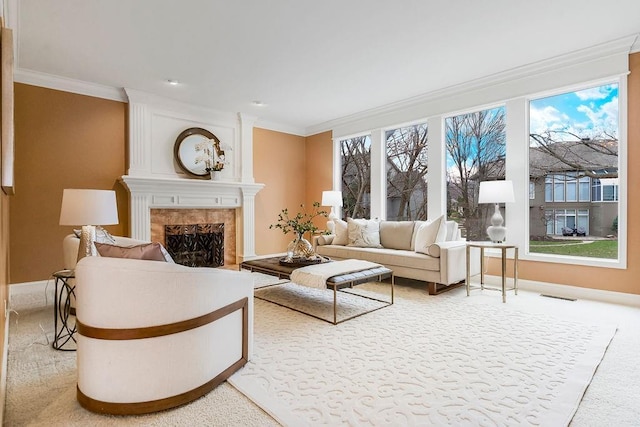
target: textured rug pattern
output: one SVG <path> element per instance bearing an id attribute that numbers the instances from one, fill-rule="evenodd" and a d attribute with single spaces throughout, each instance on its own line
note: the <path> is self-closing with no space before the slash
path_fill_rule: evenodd
<path id="1" fill-rule="evenodd" d="M 514 310 L 507 304 L 479 304 L 477 299 L 445 294 L 431 298 L 421 289 L 399 287 L 394 305 L 335 326 L 258 299 L 255 308 L 255 348 L 253 360 L 231 378 L 231 383 L 282 423 L 290 425 L 568 425 L 615 331 L 615 327 L 584 323 Z M 306 287 L 287 290 L 302 301 L 317 297 Z M 388 296 L 388 284 L 367 284 L 367 288 Z M 326 298 L 332 298 L 331 292 L 325 292 Z"/>
<path id="2" fill-rule="evenodd" d="M 308 314 L 333 322 L 333 289 L 320 289 L 304 287 L 290 282 L 275 286 L 263 287 L 256 290 L 254 295 L 261 299 L 294 308 Z M 338 321 L 373 310 L 387 306 L 387 302 L 376 301 L 357 295 L 362 295 L 381 300 L 390 302 L 391 298 L 390 291 L 390 284 L 383 294 L 368 292 L 360 286 L 342 291 L 338 291 L 336 300 L 337 316 Z"/>

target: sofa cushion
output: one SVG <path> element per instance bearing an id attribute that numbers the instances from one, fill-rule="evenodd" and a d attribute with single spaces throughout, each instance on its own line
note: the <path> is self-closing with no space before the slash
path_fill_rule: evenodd
<path id="1" fill-rule="evenodd" d="M 429 254 L 429 247 L 436 242 L 441 242 L 445 240 L 447 229 L 446 225 L 444 223 L 444 215 L 432 221 L 428 221 L 420 226 L 416 233 L 415 244 L 415 251 L 424 254 Z"/>
<path id="2" fill-rule="evenodd" d="M 317 253 L 331 258 L 346 259 L 360 259 L 381 264 L 393 270 L 394 266 L 423 270 L 436 271 L 440 271 L 440 259 L 423 254 L 408 250 L 401 250 L 381 248 L 364 248 L 348 246 L 328 245 L 317 247 Z"/>
<path id="3" fill-rule="evenodd" d="M 358 219 L 347 218 L 348 230 L 348 238 L 349 242 L 347 246 L 364 247 L 381 248 L 379 230 L 380 222 L 376 220 Z"/>
<path id="4" fill-rule="evenodd" d="M 151 243 L 127 247 L 95 242 L 95 244 L 98 254 L 103 257 L 122 258 L 159 261 L 167 261 L 162 250 L 162 245 L 158 243 Z"/>
<path id="5" fill-rule="evenodd" d="M 334 220 L 335 226 L 335 237 L 332 243 L 336 245 L 346 245 L 349 243 L 348 238 L 348 225 L 346 221 L 339 219 Z"/>
<path id="6" fill-rule="evenodd" d="M 380 242 L 383 247 L 391 249 L 411 250 L 411 243 L 414 230 L 414 221 L 380 221 Z"/>

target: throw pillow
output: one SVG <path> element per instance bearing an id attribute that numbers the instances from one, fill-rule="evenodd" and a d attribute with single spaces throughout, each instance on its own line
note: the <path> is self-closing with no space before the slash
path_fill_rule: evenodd
<path id="1" fill-rule="evenodd" d="M 95 244 L 97 251 L 100 256 L 107 257 L 121 258 L 158 261 L 166 261 L 162 251 L 162 245 L 159 243 L 151 243 L 128 247 L 119 246 L 103 243 L 96 242 Z"/>
<path id="2" fill-rule="evenodd" d="M 429 255 L 429 248 L 433 243 L 445 241 L 446 233 L 446 227 L 444 224 L 444 214 L 438 218 L 421 225 L 416 234 L 415 247 L 415 252 L 423 253 Z"/>
<path id="3" fill-rule="evenodd" d="M 378 220 L 355 219 L 349 218 L 347 219 L 348 229 L 348 236 L 349 242 L 347 246 L 362 247 L 381 248 L 379 230 L 380 224 Z"/>
<path id="4" fill-rule="evenodd" d="M 411 241 L 411 245 L 410 249 L 411 251 L 415 251 L 415 244 L 417 233 L 417 232 L 421 226 L 427 222 L 428 221 L 423 221 L 417 220 L 415 221 L 414 222 L 414 227 Z"/>
<path id="5" fill-rule="evenodd" d="M 329 234 L 331 235 L 322 235 L 318 236 L 318 240 L 317 241 L 319 245 L 328 245 L 332 244 L 336 236 L 333 234 Z"/>
<path id="6" fill-rule="evenodd" d="M 343 246 L 348 244 L 348 226 L 347 222 L 340 219 L 334 220 L 335 224 L 335 237 L 332 242 L 333 245 L 341 245 Z"/>
<path id="7" fill-rule="evenodd" d="M 412 238 L 414 231 L 414 225 L 413 221 L 380 221 L 380 242 L 383 247 L 389 249 L 410 250 L 411 246 Z"/>

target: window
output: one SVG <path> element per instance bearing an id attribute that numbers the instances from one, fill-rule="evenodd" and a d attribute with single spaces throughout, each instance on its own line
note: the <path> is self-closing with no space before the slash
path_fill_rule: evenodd
<path id="1" fill-rule="evenodd" d="M 457 221 L 466 232 L 467 240 L 486 240 L 486 228 L 493 211 L 493 206 L 485 205 L 479 206 L 477 202 L 480 181 L 503 179 L 505 175 L 505 107 L 500 107 L 445 118 L 445 128 L 447 183 L 447 218 Z"/>
<path id="2" fill-rule="evenodd" d="M 600 179 L 594 179 L 592 182 L 592 200 L 595 202 L 618 202 L 618 178 L 602 178 Z"/>
<path id="3" fill-rule="evenodd" d="M 612 248 L 608 241 L 604 251 L 599 241 L 610 238 L 618 212 L 618 84 L 608 84 L 530 101 L 529 175 L 532 180 L 544 177 L 545 203 L 530 199 L 530 240 L 541 240 L 552 236 L 557 245 L 537 245 L 536 252 L 545 252 L 553 254 L 605 258 L 617 258 L 617 240 Z M 584 245 L 578 253 L 572 245 L 562 242 L 562 238 L 570 235 L 578 238 L 584 236 L 593 251 Z"/>
<path id="4" fill-rule="evenodd" d="M 529 184 L 529 198 L 530 200 L 534 200 L 535 198 L 535 183 L 534 181 L 530 181 Z"/>
<path id="5" fill-rule="evenodd" d="M 580 201 L 589 201 L 589 178 L 587 177 L 578 178 L 576 173 L 570 172 L 566 174 L 557 174 L 545 177 L 545 202 L 578 202 L 578 192 L 580 192 Z"/>
<path id="6" fill-rule="evenodd" d="M 367 135 L 358 137 L 346 139 L 340 141 L 340 150 L 342 175 L 342 188 L 343 200 L 342 217 L 363 218 L 370 218 L 371 167 L 371 138 Z"/>
<path id="7" fill-rule="evenodd" d="M 427 220 L 427 151 L 428 133 L 426 124 L 420 124 L 387 131 L 385 135 L 387 160 L 386 166 L 387 220 Z"/>

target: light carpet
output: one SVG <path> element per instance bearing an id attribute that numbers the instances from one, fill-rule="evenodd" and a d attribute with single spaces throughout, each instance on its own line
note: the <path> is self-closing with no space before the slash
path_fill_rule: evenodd
<path id="1" fill-rule="evenodd" d="M 484 298 L 466 298 L 459 294 L 428 296 L 424 290 L 398 286 L 394 305 L 334 326 L 265 301 L 256 300 L 254 358 L 228 381 L 284 425 L 505 425 L 561 426 L 569 423 L 615 332 L 616 326 L 572 320 L 513 308 L 508 304 L 487 304 Z M 280 298 L 300 306 L 317 305 L 317 290 L 287 285 Z M 366 284 L 366 289 L 388 295 L 388 284 Z M 325 292 L 325 298 L 332 298 L 331 292 Z"/>

